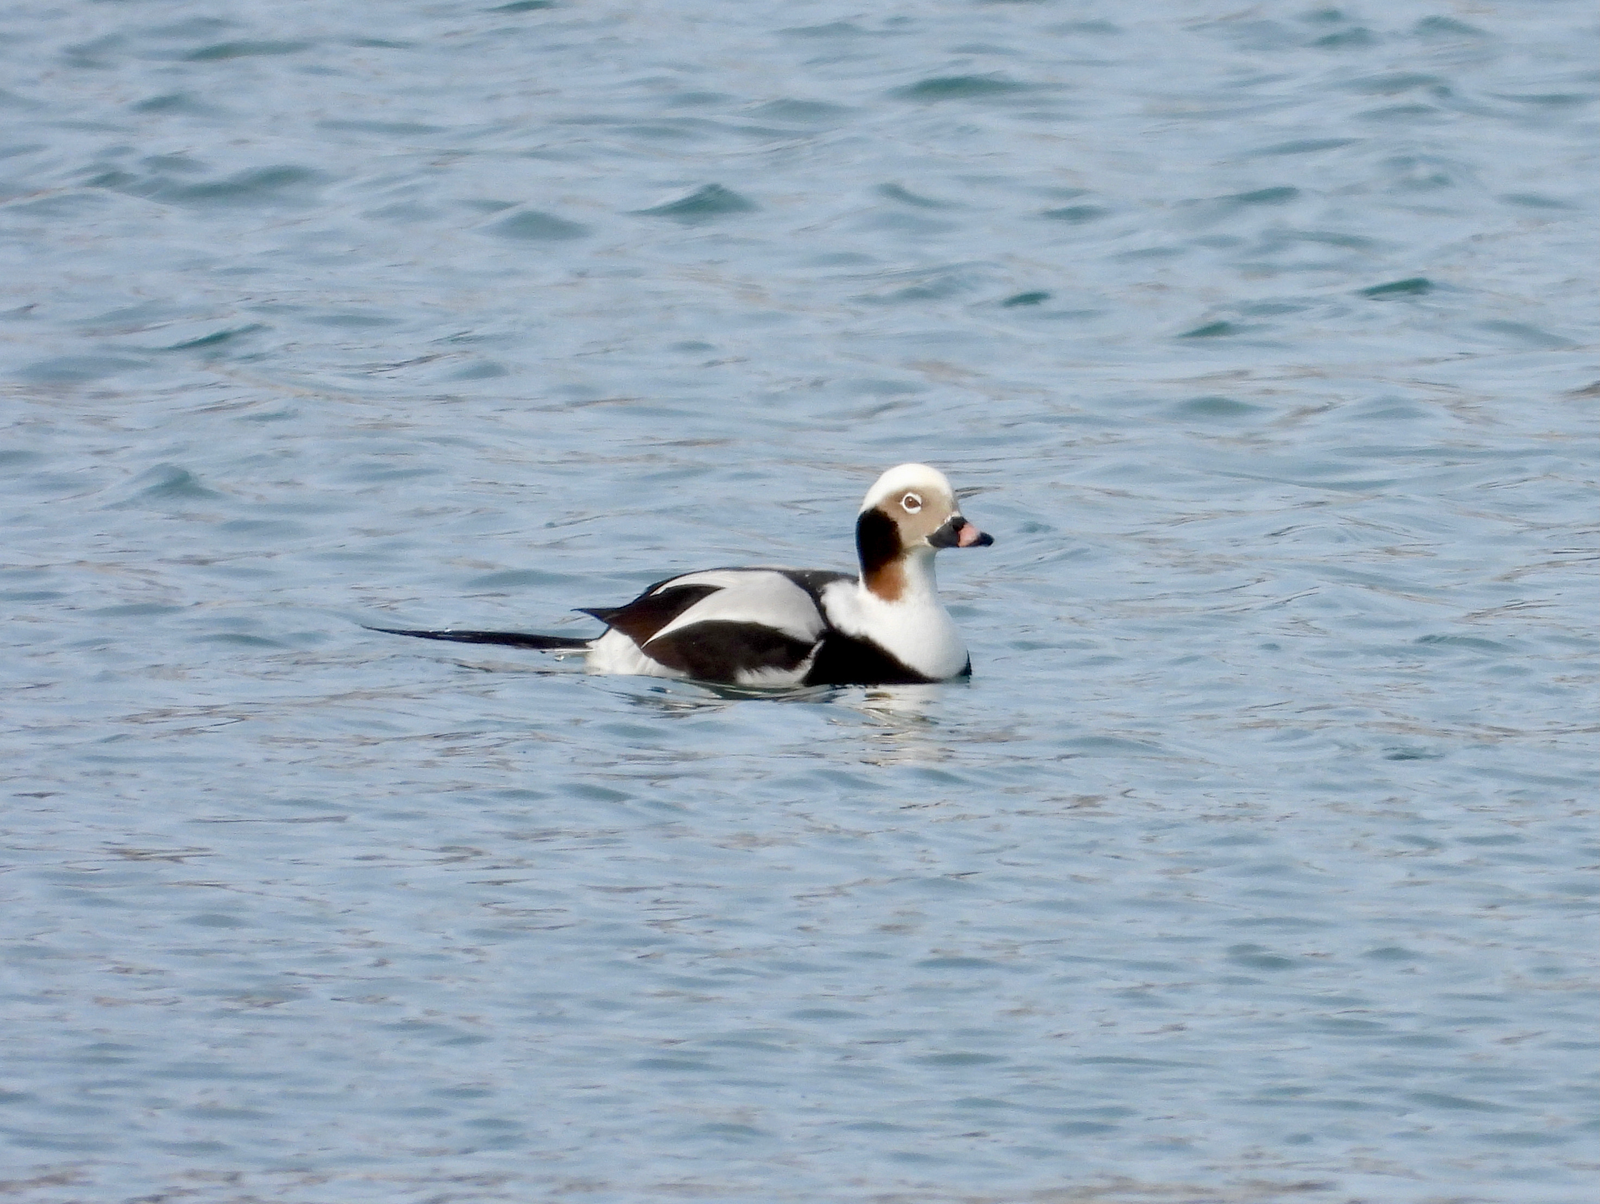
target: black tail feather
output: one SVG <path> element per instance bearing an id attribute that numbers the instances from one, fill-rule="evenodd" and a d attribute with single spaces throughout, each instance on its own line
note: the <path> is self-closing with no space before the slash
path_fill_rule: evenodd
<path id="1" fill-rule="evenodd" d="M 527 633 L 480 631 L 437 631 L 367 627 L 370 631 L 436 640 L 483 644 L 493 644 L 539 650 L 563 650 L 586 649 L 593 639 Z"/>

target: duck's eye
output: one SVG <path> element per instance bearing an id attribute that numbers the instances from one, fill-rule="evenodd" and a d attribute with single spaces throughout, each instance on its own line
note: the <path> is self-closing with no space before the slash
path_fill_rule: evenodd
<path id="1" fill-rule="evenodd" d="M 916 513 L 920 511 L 922 507 L 922 500 L 919 495 L 912 493 L 907 493 L 901 500 L 901 505 L 904 510 L 910 513 Z"/>

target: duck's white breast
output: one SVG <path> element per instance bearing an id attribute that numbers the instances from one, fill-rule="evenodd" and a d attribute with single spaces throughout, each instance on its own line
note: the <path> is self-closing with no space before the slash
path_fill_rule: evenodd
<path id="1" fill-rule="evenodd" d="M 915 672 L 936 681 L 959 675 L 968 663 L 968 651 L 954 623 L 935 593 L 916 591 L 902 601 L 886 602 L 854 582 L 842 581 L 829 584 L 822 592 L 822 605 L 829 623 L 845 634 L 871 641 Z"/>

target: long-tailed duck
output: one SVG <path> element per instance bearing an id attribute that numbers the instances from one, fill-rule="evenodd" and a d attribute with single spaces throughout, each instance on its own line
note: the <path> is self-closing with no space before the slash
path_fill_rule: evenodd
<path id="1" fill-rule="evenodd" d="M 989 546 L 994 540 L 964 519 L 947 478 L 934 468 L 912 462 L 887 470 L 865 495 L 855 529 L 861 576 L 832 571 L 774 567 L 720 568 L 679 575 L 653 584 L 632 601 L 615 608 L 582 608 L 608 626 L 600 636 L 587 638 L 508 632 L 372 629 L 397 635 L 548 650 L 586 649 L 586 668 L 594 673 L 650 675 L 750 687 L 924 683 L 970 675 L 971 662 L 962 639 L 937 594 L 934 560 L 940 548 Z"/>

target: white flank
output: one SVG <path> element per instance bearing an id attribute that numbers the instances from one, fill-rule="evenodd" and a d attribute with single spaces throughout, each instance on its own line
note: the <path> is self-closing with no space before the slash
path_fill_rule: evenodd
<path id="1" fill-rule="evenodd" d="M 615 629 L 610 629 L 590 644 L 585 664 L 587 671 L 597 674 L 632 675 L 643 675 L 684 679 L 687 675 L 662 664 L 646 655 L 630 637 Z"/>
<path id="2" fill-rule="evenodd" d="M 793 670 L 770 668 L 740 670 L 737 674 L 737 685 L 754 688 L 781 688 L 797 686 L 802 683 L 810 670 L 815 657 L 815 651 Z"/>

